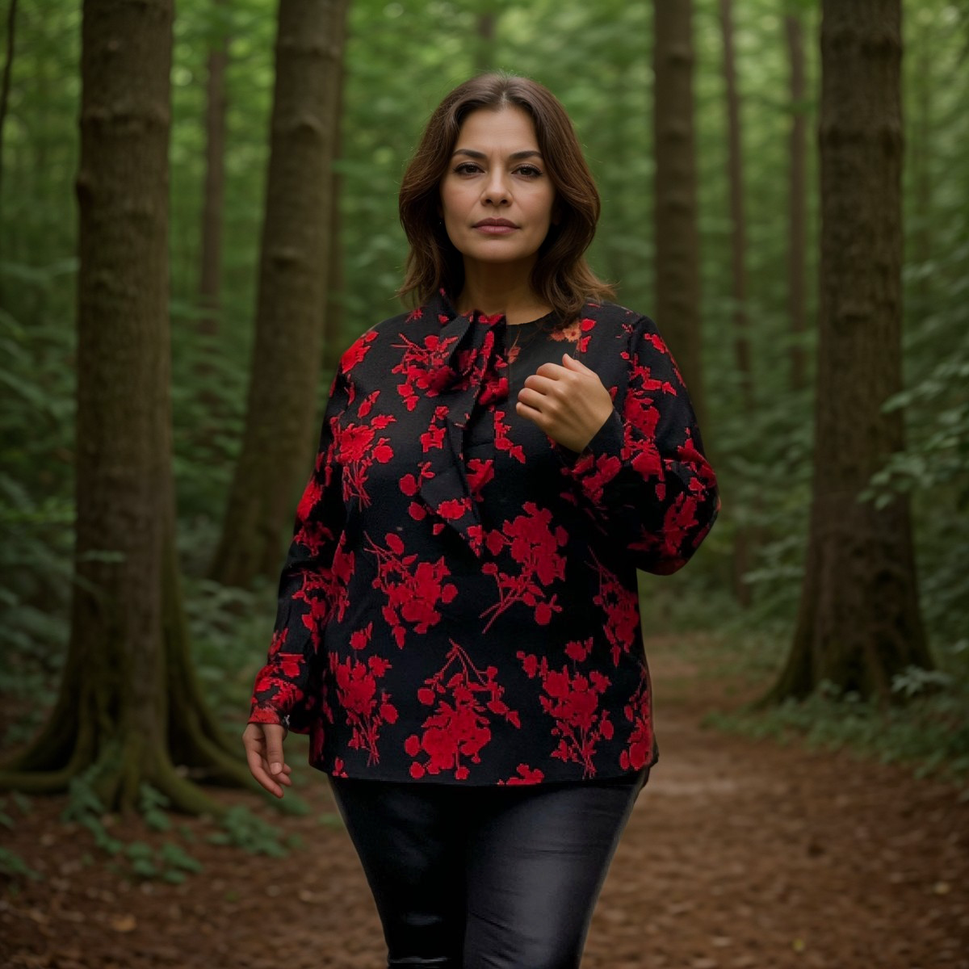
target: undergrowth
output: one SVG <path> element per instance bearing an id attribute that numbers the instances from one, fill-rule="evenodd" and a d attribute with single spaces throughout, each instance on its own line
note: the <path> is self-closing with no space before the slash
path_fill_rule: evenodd
<path id="1" fill-rule="evenodd" d="M 740 708 L 707 715 L 704 726 L 750 737 L 769 738 L 784 744 L 802 743 L 813 749 L 846 750 L 860 757 L 907 765 L 918 777 L 933 776 L 952 780 L 969 790 L 969 640 L 966 622 L 966 600 L 953 580 L 942 584 L 939 574 L 925 584 L 924 608 L 936 669 L 908 668 L 893 679 L 893 703 L 868 702 L 852 692 L 842 696 L 831 684 L 824 684 L 809 698 L 763 707 L 754 702 Z M 727 582 L 685 583 L 647 577 L 641 588 L 643 623 L 647 637 L 655 634 L 667 640 L 679 659 L 687 661 L 701 678 L 723 684 L 726 697 L 740 693 L 749 701 L 765 695 L 783 667 L 793 638 L 797 583 L 779 568 L 779 544 L 759 550 L 762 561 L 749 576 L 754 594 L 752 606 L 743 610 L 730 593 Z M 968 547 L 960 530 L 948 553 L 965 565 Z M 954 575 L 961 570 L 953 567 L 945 575 Z"/>
<path id="2" fill-rule="evenodd" d="M 203 865 L 192 852 L 200 838 L 209 844 L 233 847 L 254 855 L 282 857 L 303 845 L 298 835 L 288 834 L 243 806 L 232 807 L 220 819 L 202 819 L 201 825 L 175 824 L 168 812 L 169 801 L 163 794 L 145 782 L 139 789 L 138 809 L 145 836 L 162 833 L 165 839 L 137 837 L 127 840 L 118 834 L 118 816 L 107 813 L 96 791 L 99 768 L 92 768 L 72 780 L 66 805 L 60 817 L 63 824 L 84 829 L 90 834 L 94 848 L 110 869 L 134 881 L 158 880 L 176 884 L 203 870 Z M 37 880 L 43 878 L 18 853 L 8 847 L 0 847 L 0 873 L 14 890 L 26 879 Z M 15 834 L 20 819 L 30 814 L 32 801 L 21 794 L 13 793 L 0 800 L 0 826 Z M 321 825 L 333 825 L 335 815 L 321 814 L 318 820 Z M 86 866 L 95 864 L 95 856 L 87 852 L 81 862 Z M 305 804 L 301 812 L 295 810 L 290 813 L 307 813 Z"/>
<path id="3" fill-rule="evenodd" d="M 783 744 L 802 743 L 811 749 L 846 750 L 857 756 L 910 766 L 917 777 L 934 776 L 969 786 L 969 640 L 961 640 L 945 650 L 937 649 L 938 670 L 911 667 L 893 677 L 893 703 L 880 703 L 851 692 L 844 694 L 831 683 L 822 683 L 812 695 L 802 700 L 789 699 L 771 707 L 751 704 L 734 711 L 710 713 L 704 720 L 704 726 L 755 738 L 769 738 Z M 764 693 L 770 687 L 789 640 L 785 639 L 775 647 L 773 665 L 764 637 L 753 636 L 738 646 L 732 635 L 721 639 L 719 660 L 706 669 L 713 676 L 731 675 L 763 686 Z"/>
<path id="4" fill-rule="evenodd" d="M 0 845 L 0 875 L 4 876 L 14 884 L 24 879 L 38 880 L 42 877 L 16 852 Z M 21 817 L 29 814 L 31 807 L 31 799 L 18 792 L 13 792 L 0 800 L 0 827 L 13 831 L 17 826 L 17 816 Z"/>

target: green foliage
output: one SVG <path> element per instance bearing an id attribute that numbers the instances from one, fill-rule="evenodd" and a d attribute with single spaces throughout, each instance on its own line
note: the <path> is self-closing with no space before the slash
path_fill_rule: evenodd
<path id="1" fill-rule="evenodd" d="M 922 372 L 908 387 L 885 403 L 886 412 L 902 412 L 908 417 L 910 442 L 906 450 L 890 456 L 884 468 L 874 476 L 868 496 L 882 507 L 898 495 L 924 491 L 948 497 L 962 511 L 969 507 L 969 306 L 965 298 L 969 288 L 969 220 L 962 212 L 945 233 L 951 237 L 952 247 L 943 257 L 921 266 L 911 266 L 907 275 L 910 285 L 917 286 L 925 279 L 952 281 L 952 289 L 940 293 L 933 312 L 909 332 L 909 355 Z M 945 346 L 945 354 L 937 353 L 938 346 Z"/>
<path id="2" fill-rule="evenodd" d="M 253 854 L 260 854 L 272 857 L 284 857 L 287 849 L 281 841 L 278 830 L 242 806 L 236 806 L 227 811 L 221 822 L 222 831 L 210 835 L 207 840 L 212 844 L 233 845 Z"/>
<path id="3" fill-rule="evenodd" d="M 75 822 L 90 831 L 94 838 L 96 846 L 110 856 L 117 856 L 123 849 L 123 843 L 109 834 L 104 822 L 106 810 L 96 791 L 97 782 L 104 770 L 109 769 L 111 762 L 110 756 L 106 756 L 101 763 L 94 765 L 86 771 L 72 778 L 69 788 L 68 802 L 61 816 L 61 820 L 66 823 Z"/>
<path id="4" fill-rule="evenodd" d="M 0 874 L 10 878 L 15 884 L 18 879 L 40 880 L 42 877 L 40 873 L 30 867 L 19 855 L 7 848 L 0 846 Z"/>
<path id="5" fill-rule="evenodd" d="M 131 864 L 131 870 L 137 875 L 144 878 L 155 878 L 158 872 L 154 862 L 154 849 L 145 842 L 130 842 L 124 849 L 125 855 Z"/>
<path id="6" fill-rule="evenodd" d="M 952 685 L 953 679 L 948 673 L 935 669 L 931 670 L 916 666 L 910 666 L 901 672 L 894 675 L 892 681 L 892 691 L 905 699 L 909 700 L 917 696 L 932 692 L 937 688 L 944 688 Z"/>
<path id="7" fill-rule="evenodd" d="M 190 856 L 178 844 L 167 842 L 160 848 L 159 859 L 171 869 L 177 869 L 195 873 L 201 872 L 203 866 L 195 859 Z"/>
<path id="8" fill-rule="evenodd" d="M 803 701 L 789 700 L 767 713 L 711 714 L 705 720 L 705 725 L 758 738 L 770 738 L 783 743 L 799 740 L 811 747 L 833 750 L 850 749 L 863 756 L 873 756 L 885 763 L 909 763 L 919 777 L 932 774 L 964 780 L 969 777 L 969 692 L 963 690 L 947 690 L 913 699 L 905 705 L 882 708 L 850 696 L 839 698 L 822 690 Z"/>
<path id="9" fill-rule="evenodd" d="M 125 842 L 109 834 L 107 824 L 108 818 L 102 802 L 96 792 L 97 782 L 103 768 L 96 766 L 71 780 L 68 803 L 61 817 L 65 823 L 75 822 L 90 831 L 98 848 L 121 864 L 121 870 L 141 879 L 158 879 L 172 883 L 182 883 L 187 874 L 202 871 L 202 865 L 174 841 L 167 841 L 157 848 L 138 840 Z M 148 829 L 155 831 L 171 832 L 172 824 L 164 810 L 170 803 L 167 798 L 147 783 L 142 783 L 139 789 L 139 810 Z"/>
<path id="10" fill-rule="evenodd" d="M 304 817 L 310 815 L 311 809 L 307 801 L 298 795 L 294 791 L 288 790 L 285 798 L 281 799 L 273 798 L 267 802 L 273 809 L 281 814 L 293 817 Z"/>
<path id="11" fill-rule="evenodd" d="M 880 705 L 876 700 L 864 701 L 855 693 L 844 694 L 833 684 L 822 684 L 816 693 L 801 701 L 789 699 L 774 707 L 751 706 L 735 712 L 710 714 L 704 721 L 706 726 L 757 738 L 769 738 L 781 743 L 801 742 L 810 747 L 832 750 L 847 749 L 862 757 L 873 757 L 885 763 L 910 764 L 917 776 L 935 775 L 969 784 L 969 638 L 939 653 L 940 669 L 933 670 L 911 667 L 893 677 L 892 689 L 897 702 Z M 727 653 L 725 668 L 752 670 L 751 650 L 721 643 Z"/>
<path id="12" fill-rule="evenodd" d="M 164 810 L 170 803 L 169 799 L 146 782 L 142 782 L 139 789 L 139 810 L 147 826 L 151 829 L 157 831 L 169 831 L 172 827 L 172 822 Z"/>
<path id="13" fill-rule="evenodd" d="M 22 715 L 12 723 L 3 740 L 9 743 L 22 743 L 34 733 L 53 696 L 62 666 L 68 631 L 68 609 L 72 575 L 73 501 L 71 494 L 71 446 L 73 415 L 73 377 L 65 361 L 73 351 L 71 331 L 44 317 L 27 326 L 9 312 L 0 309 L 0 379 L 4 403 L 0 411 L 0 549 L 0 694 L 11 697 L 11 705 Z M 32 294 L 40 303 L 55 290 L 59 272 L 55 268 L 17 275 L 7 262 L 0 280 L 25 277 L 23 296 Z"/>
<path id="14" fill-rule="evenodd" d="M 189 303 L 176 297 L 171 304 L 173 351 L 172 398 L 174 430 L 173 465 L 179 502 L 179 511 L 184 527 L 180 529 L 179 545 L 185 567 L 192 574 L 202 574 L 209 568 L 213 544 L 218 538 L 217 530 L 221 527 L 220 511 L 231 480 L 231 472 L 238 455 L 243 426 L 248 367 L 248 343 L 227 342 L 225 335 L 215 336 L 199 333 L 200 312 Z"/>
<path id="15" fill-rule="evenodd" d="M 197 873 L 203 870 L 202 864 L 190 856 L 177 844 L 167 842 L 157 849 L 144 842 L 129 842 L 125 848 L 125 856 L 129 862 L 131 873 L 143 879 L 158 879 L 175 884 L 185 881 L 186 873 Z"/>
<path id="16" fill-rule="evenodd" d="M 201 871 L 201 865 L 174 840 L 168 840 L 156 848 L 143 841 L 124 842 L 109 834 L 105 809 L 96 792 L 96 785 L 103 769 L 95 766 L 72 780 L 67 804 L 60 820 L 76 823 L 90 831 L 98 848 L 106 854 L 125 862 L 130 873 L 141 878 L 152 879 L 156 878 L 175 883 L 183 881 L 186 874 Z M 278 830 L 243 806 L 237 806 L 229 809 L 219 823 L 220 830 L 211 833 L 207 838 L 208 843 L 238 847 L 250 853 L 282 858 L 290 848 L 299 847 L 299 839 L 293 836 L 283 841 Z M 148 829 L 160 832 L 173 832 L 173 825 L 165 810 L 169 803 L 168 799 L 149 784 L 143 782 L 139 790 L 139 810 Z M 180 824 L 176 832 L 184 843 L 195 842 L 195 835 L 190 828 Z M 300 799 L 286 799 L 299 802 L 289 807 L 292 814 L 307 814 L 310 808 Z M 0 824 L 4 814 L 0 809 Z"/>
<path id="17" fill-rule="evenodd" d="M 196 669 L 210 703 L 215 710 L 237 714 L 247 708 L 254 674 L 264 661 L 271 627 L 274 602 L 267 583 L 260 584 L 251 591 L 222 586 L 208 579 L 188 577 L 185 583 L 185 610 Z"/>
<path id="18" fill-rule="evenodd" d="M 30 811 L 31 807 L 31 800 L 20 792 L 13 792 L 0 799 L 0 825 L 10 830 L 16 829 L 16 820 L 11 811 L 15 808 L 21 816 L 27 815 Z M 7 801 L 12 803 L 12 808 L 8 811 Z"/>

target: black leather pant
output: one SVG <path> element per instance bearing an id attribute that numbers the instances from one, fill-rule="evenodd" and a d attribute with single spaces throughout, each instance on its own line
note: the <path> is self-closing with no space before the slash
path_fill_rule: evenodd
<path id="1" fill-rule="evenodd" d="M 592 912 L 622 831 L 649 773 L 647 769 L 617 779 L 570 784 L 482 788 L 330 778 L 332 789 L 367 876 L 384 929 L 390 967 L 436 967 L 440 969 L 577 969 Z"/>

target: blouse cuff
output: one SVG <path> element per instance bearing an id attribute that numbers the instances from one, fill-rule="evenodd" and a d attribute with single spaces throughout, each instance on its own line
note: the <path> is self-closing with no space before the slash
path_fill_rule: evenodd
<path id="1" fill-rule="evenodd" d="M 564 448 L 559 449 L 565 465 L 563 471 L 592 505 L 601 509 L 603 505 L 603 489 L 622 469 L 621 457 L 625 436 L 623 420 L 615 410 L 595 434 L 581 454 L 577 454 Z"/>
<path id="2" fill-rule="evenodd" d="M 579 456 L 572 468 L 575 473 L 580 474 L 592 467 L 596 458 L 603 454 L 620 458 L 624 442 L 624 427 L 622 419 L 615 409 L 596 433 Z"/>
<path id="3" fill-rule="evenodd" d="M 253 703 L 249 714 L 248 723 L 274 724 L 289 727 L 289 715 L 280 713 L 279 711 L 271 707 Z"/>
<path id="4" fill-rule="evenodd" d="M 576 452 L 552 441 L 553 446 L 568 471 L 575 472 L 583 470 L 587 464 L 599 454 L 609 454 L 620 455 L 624 439 L 624 430 L 622 420 L 614 409 L 612 414 L 599 429 L 582 452 Z"/>

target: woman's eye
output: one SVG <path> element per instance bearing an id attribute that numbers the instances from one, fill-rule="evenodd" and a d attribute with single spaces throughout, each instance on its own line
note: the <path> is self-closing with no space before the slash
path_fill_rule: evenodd
<path id="1" fill-rule="evenodd" d="M 526 166 L 521 166 L 517 169 L 518 173 L 527 177 L 532 178 L 538 177 L 542 175 L 541 170 L 534 166 L 530 165 L 524 165 Z"/>
<path id="2" fill-rule="evenodd" d="M 458 164 L 453 171 L 457 174 L 474 174 L 480 171 L 479 166 L 469 162 Z"/>

